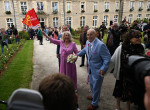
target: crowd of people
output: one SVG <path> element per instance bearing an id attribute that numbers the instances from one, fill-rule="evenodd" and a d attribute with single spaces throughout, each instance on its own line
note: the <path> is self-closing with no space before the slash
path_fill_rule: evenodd
<path id="1" fill-rule="evenodd" d="M 143 103 L 142 108 L 140 105 L 139 110 L 144 110 L 144 103 L 141 99 L 145 96 L 141 94 L 133 75 L 129 70 L 128 65 L 129 56 L 134 55 L 138 55 L 143 56 L 145 52 L 145 48 L 150 48 L 150 20 L 149 18 L 148 23 L 145 27 L 144 25 L 143 31 L 135 19 L 133 26 L 130 27 L 126 25 L 126 21 L 122 21 L 120 26 L 116 23 L 112 23 L 108 29 L 108 36 L 107 41 L 105 46 L 103 40 L 106 28 L 103 21 L 99 28 L 93 29 L 86 26 L 83 27 L 83 31 L 80 35 L 81 50 L 79 51 L 76 46 L 76 44 L 72 41 L 71 28 L 65 25 L 61 28 L 57 29 L 57 27 L 53 28 L 55 29 L 45 27 L 45 29 L 40 28 L 37 30 L 29 29 L 28 32 L 31 39 L 33 39 L 37 34 L 37 38 L 40 42 L 38 43 L 43 46 L 43 36 L 52 43 L 57 45 L 56 56 L 58 58 L 59 66 L 59 71 L 61 75 L 57 75 L 46 77 L 41 83 L 39 87 L 39 91 L 40 91 L 44 98 L 44 104 L 47 110 L 55 108 L 55 110 L 59 110 L 65 108 L 68 110 L 77 110 L 77 88 L 78 90 L 77 83 L 77 73 L 76 66 L 75 62 L 77 59 L 72 63 L 68 63 L 67 59 L 70 54 L 81 57 L 81 63 L 80 67 L 84 66 L 85 62 L 85 55 L 87 60 L 87 69 L 91 92 L 92 92 L 92 96 L 87 96 L 87 100 L 91 100 L 91 104 L 87 108 L 87 110 L 95 110 L 99 107 L 98 104 L 101 98 L 100 97 L 101 89 L 105 74 L 109 72 L 113 74 L 116 79 L 116 83 L 114 89 L 113 95 L 116 99 L 116 110 L 121 110 L 120 105 L 120 101 L 126 102 L 125 110 L 130 110 L 130 104 L 133 103 L 137 104 L 139 103 Z M 150 97 L 148 92 L 146 92 L 145 99 L 145 105 L 147 110 L 149 110 L 148 106 L 150 105 L 146 104 L 150 102 L 147 97 Z M 142 35 L 142 30 L 144 36 L 145 45 L 141 43 Z M 9 33 L 9 31 L 1 30 L 3 37 L 6 32 Z M 145 89 L 149 91 L 149 85 Z M 145 84 L 149 84 L 147 80 Z M 141 97 L 140 101 L 137 97 Z M 64 77 L 64 75 L 68 77 Z"/>

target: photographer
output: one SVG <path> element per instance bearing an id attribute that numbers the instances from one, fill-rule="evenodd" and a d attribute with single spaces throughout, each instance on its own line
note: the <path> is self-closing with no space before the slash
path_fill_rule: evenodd
<path id="1" fill-rule="evenodd" d="M 134 93 L 137 100 L 134 103 L 138 105 L 139 109 L 140 110 L 145 110 L 145 108 L 149 110 L 148 104 L 146 103 L 150 103 L 149 101 L 150 99 L 149 100 L 150 94 L 149 96 L 150 90 L 150 79 L 149 81 L 150 73 L 150 59 L 142 56 L 138 56 L 134 55 L 135 56 L 130 56 L 129 59 L 128 63 L 130 72 L 128 73 L 132 74 L 132 77 L 129 78 L 130 84 L 134 84 Z M 144 95 L 146 89 L 145 99 L 144 99 Z M 145 107 L 144 106 L 144 102 L 145 100 Z M 145 85 L 144 83 L 145 81 Z"/>

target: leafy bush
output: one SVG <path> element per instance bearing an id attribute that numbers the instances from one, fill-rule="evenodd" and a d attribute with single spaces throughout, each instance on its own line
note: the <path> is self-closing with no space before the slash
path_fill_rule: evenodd
<path id="1" fill-rule="evenodd" d="M 19 31 L 19 37 L 23 39 L 29 40 L 30 38 L 28 32 L 24 31 Z"/>
<path id="2" fill-rule="evenodd" d="M 71 13 L 71 10 L 68 10 L 67 13 Z"/>
<path id="3" fill-rule="evenodd" d="M 11 12 L 9 11 L 4 12 L 7 14 L 11 14 Z"/>
<path id="4" fill-rule="evenodd" d="M 98 12 L 98 10 L 94 10 L 94 12 Z"/>
<path id="5" fill-rule="evenodd" d="M 106 9 L 105 12 L 109 12 L 109 9 Z"/>
<path id="6" fill-rule="evenodd" d="M 1 54 L 0 57 L 0 71 L 6 69 L 4 67 L 5 63 L 6 65 L 9 60 L 19 48 L 21 46 L 25 43 L 25 40 L 21 40 L 19 44 L 13 44 L 12 48 L 9 48 L 9 50 L 4 52 L 4 54 Z"/>

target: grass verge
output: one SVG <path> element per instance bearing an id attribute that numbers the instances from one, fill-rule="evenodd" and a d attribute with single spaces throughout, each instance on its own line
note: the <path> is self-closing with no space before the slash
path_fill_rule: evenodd
<path id="1" fill-rule="evenodd" d="M 8 66 L 8 68 L 0 77 L 0 100 L 5 100 L 6 102 L 14 90 L 18 89 L 19 88 L 29 88 L 32 80 L 33 68 L 33 64 L 32 60 L 33 56 L 33 40 L 27 40 L 23 46 L 21 50 L 21 51 L 18 52 L 12 61 Z M 1 104 L 0 106 L 0 110 L 5 110 L 5 106 L 1 107 Z"/>

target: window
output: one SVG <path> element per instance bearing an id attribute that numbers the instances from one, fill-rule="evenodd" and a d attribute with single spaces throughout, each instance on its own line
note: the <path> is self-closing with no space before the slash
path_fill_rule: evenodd
<path id="1" fill-rule="evenodd" d="M 67 17 L 66 21 L 68 26 L 68 23 L 71 27 L 71 17 Z"/>
<path id="2" fill-rule="evenodd" d="M 104 16 L 104 20 L 105 26 L 108 26 L 108 16 L 106 16 L 108 15 Z"/>
<path id="3" fill-rule="evenodd" d="M 116 2 L 116 9 L 119 9 L 119 2 Z"/>
<path id="4" fill-rule="evenodd" d="M 83 16 L 81 17 L 80 18 L 80 25 L 81 27 L 85 26 L 85 17 Z"/>
<path id="5" fill-rule="evenodd" d="M 8 18 L 6 19 L 7 23 L 7 26 L 10 27 L 13 25 L 13 19 L 12 18 Z"/>
<path id="6" fill-rule="evenodd" d="M 53 19 L 53 27 L 57 27 L 58 29 L 58 19 L 59 18 L 55 17 Z"/>
<path id="7" fill-rule="evenodd" d="M 130 9 L 134 8 L 134 1 L 131 1 L 130 4 Z"/>
<path id="8" fill-rule="evenodd" d="M 10 11 L 10 6 L 9 1 L 6 1 L 4 2 L 5 6 L 5 11 Z"/>
<path id="9" fill-rule="evenodd" d="M 67 2 L 67 11 L 71 10 L 70 7 L 70 2 Z"/>
<path id="10" fill-rule="evenodd" d="M 108 9 L 109 9 L 109 2 L 105 2 L 105 10 Z"/>
<path id="11" fill-rule="evenodd" d="M 147 8 L 150 9 L 150 2 L 149 0 Z"/>
<path id="12" fill-rule="evenodd" d="M 96 28 L 97 24 L 97 16 L 93 16 L 93 26 L 95 26 Z"/>
<path id="13" fill-rule="evenodd" d="M 132 23 L 132 14 L 130 14 L 128 20 L 129 23 Z"/>
<path id="14" fill-rule="evenodd" d="M 43 10 L 44 7 L 43 2 L 37 2 L 37 9 L 39 10 Z"/>
<path id="15" fill-rule="evenodd" d="M 27 25 L 23 24 L 23 29 L 27 29 L 29 27 Z M 21 19 L 24 20 L 24 19 L 25 18 Z"/>
<path id="16" fill-rule="evenodd" d="M 114 23 L 118 23 L 118 15 L 114 15 Z"/>
<path id="17" fill-rule="evenodd" d="M 21 2 L 21 10 L 22 12 L 26 12 L 27 11 L 27 7 L 26 2 Z"/>
<path id="18" fill-rule="evenodd" d="M 85 10 L 85 2 L 81 2 L 81 11 L 84 10 Z"/>
<path id="19" fill-rule="evenodd" d="M 150 14 L 146 14 L 146 17 L 144 18 L 149 19 L 150 18 Z"/>
<path id="20" fill-rule="evenodd" d="M 97 10 L 97 2 L 94 2 L 94 10 Z"/>
<path id="21" fill-rule="evenodd" d="M 56 2 L 52 2 L 52 10 L 54 11 L 58 11 L 58 3 Z"/>
<path id="22" fill-rule="evenodd" d="M 142 8 L 143 2 L 141 0 L 139 3 L 139 8 Z"/>
<path id="23" fill-rule="evenodd" d="M 141 20 L 141 16 L 143 15 L 139 14 L 137 16 L 137 20 Z"/>

